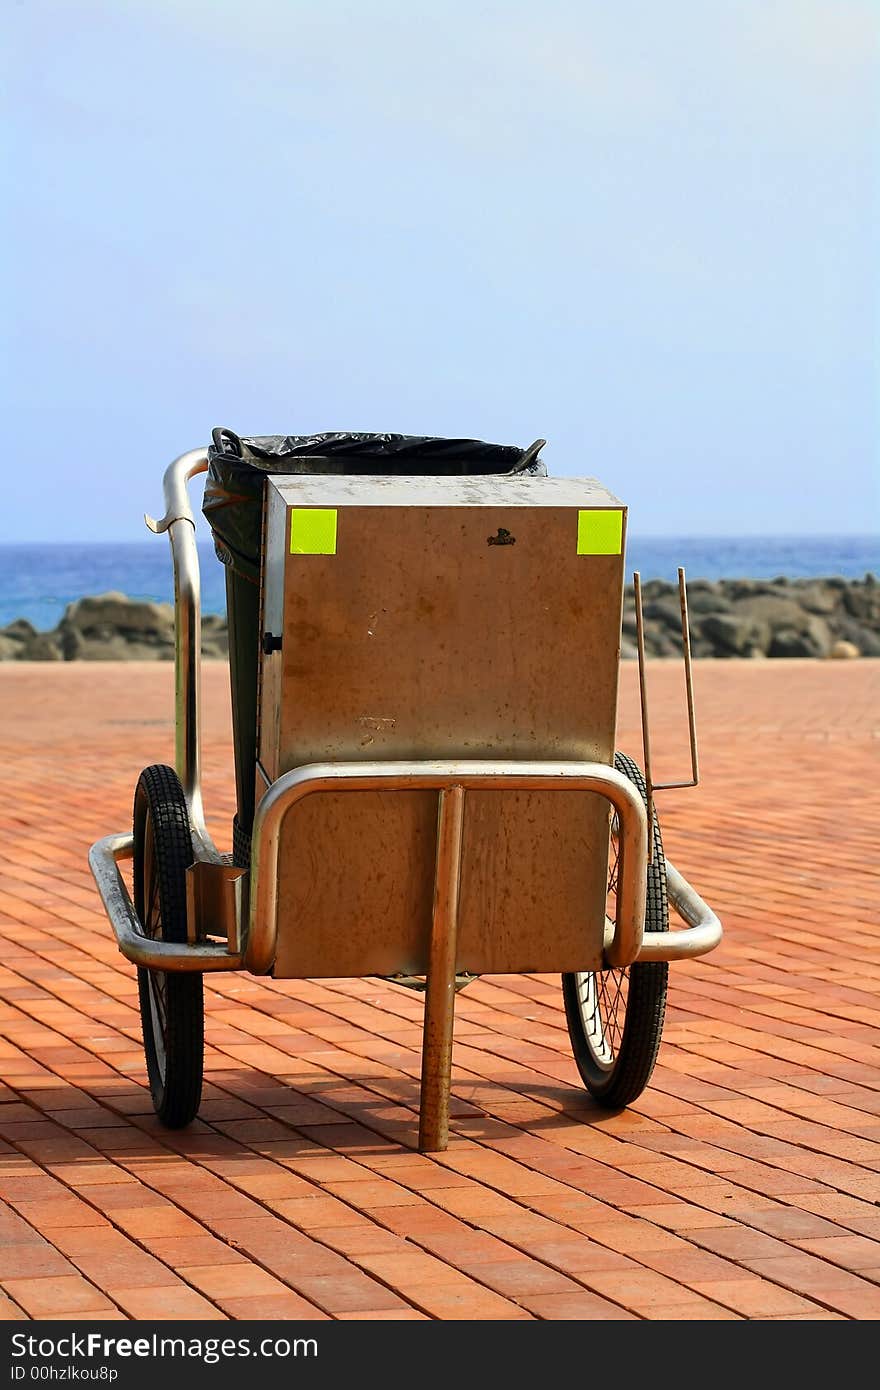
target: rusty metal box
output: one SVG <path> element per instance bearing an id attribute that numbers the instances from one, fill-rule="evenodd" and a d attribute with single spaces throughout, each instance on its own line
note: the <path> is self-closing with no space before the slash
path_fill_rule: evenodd
<path id="1" fill-rule="evenodd" d="M 313 762 L 466 758 L 613 761 L 623 581 L 625 506 L 595 480 L 552 477 L 411 477 L 276 475 L 267 480 L 261 605 L 264 646 L 260 678 L 257 798 L 283 772 Z M 424 974 L 431 916 L 437 805 L 435 792 L 325 793 L 309 798 L 292 818 L 281 853 L 277 976 Z M 608 803 L 589 792 L 478 792 L 467 794 L 457 968 L 474 973 L 595 969 L 601 963 L 608 849 Z"/>

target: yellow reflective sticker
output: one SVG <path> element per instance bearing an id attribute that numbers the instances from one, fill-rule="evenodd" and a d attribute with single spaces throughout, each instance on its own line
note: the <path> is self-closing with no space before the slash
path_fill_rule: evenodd
<path id="1" fill-rule="evenodd" d="M 335 555 L 337 539 L 337 509 L 291 508 L 290 553 L 301 555 Z"/>
<path id="2" fill-rule="evenodd" d="M 622 529 L 623 513 L 619 510 L 578 510 L 577 555 L 620 555 L 622 548 Z"/>

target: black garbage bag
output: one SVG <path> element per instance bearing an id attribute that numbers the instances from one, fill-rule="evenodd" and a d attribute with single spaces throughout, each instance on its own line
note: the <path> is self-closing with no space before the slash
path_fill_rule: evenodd
<path id="1" fill-rule="evenodd" d="M 226 567 L 227 612 L 237 801 L 238 810 L 234 824 L 234 852 L 237 863 L 248 866 L 255 799 L 257 696 L 259 648 L 259 590 L 264 482 L 267 474 L 323 474 L 401 476 L 546 475 L 546 466 L 538 457 L 545 440 L 538 440 L 526 449 L 474 440 L 392 434 L 342 433 L 241 438 L 228 429 L 214 429 L 202 509 L 210 525 L 217 555 Z"/>
<path id="2" fill-rule="evenodd" d="M 454 476 L 500 474 L 546 474 L 546 467 L 537 457 L 545 441 L 539 440 L 527 449 L 469 439 L 452 439 L 391 434 L 344 433 L 240 438 L 227 429 L 215 429 L 208 453 L 209 468 L 202 509 L 210 524 L 218 557 L 238 573 L 259 582 L 263 487 L 266 473 L 291 473 L 402 476 Z"/>

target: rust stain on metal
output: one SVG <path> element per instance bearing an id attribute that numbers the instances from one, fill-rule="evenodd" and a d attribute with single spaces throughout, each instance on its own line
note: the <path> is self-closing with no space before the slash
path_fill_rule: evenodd
<path id="1" fill-rule="evenodd" d="M 508 529 L 500 526 L 494 536 L 487 537 L 487 543 L 491 546 L 503 546 L 514 545 L 516 542 L 516 537 L 512 535 Z"/>
<path id="2" fill-rule="evenodd" d="M 358 722 L 365 728 L 377 732 L 381 732 L 395 727 L 396 719 L 393 717 L 384 717 L 368 715 L 363 715 L 358 717 Z"/>

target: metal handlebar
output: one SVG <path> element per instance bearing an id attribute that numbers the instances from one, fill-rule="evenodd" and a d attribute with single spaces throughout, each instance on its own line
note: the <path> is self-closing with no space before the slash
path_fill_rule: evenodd
<path id="1" fill-rule="evenodd" d="M 170 464 L 163 475 L 163 487 L 166 509 L 165 515 L 159 522 L 145 512 L 144 519 L 147 526 L 155 535 L 165 531 L 177 520 L 187 520 L 195 527 L 195 520 L 190 506 L 187 484 L 192 477 L 207 470 L 208 462 L 206 449 L 191 450 L 181 455 Z"/>
<path id="2" fill-rule="evenodd" d="M 145 522 L 154 535 L 168 531 L 173 563 L 175 608 L 175 765 L 183 787 L 189 812 L 193 840 L 201 857 L 216 861 L 222 859 L 209 835 L 205 822 L 201 789 L 200 756 L 200 702 L 201 613 L 199 560 L 195 536 L 195 519 L 191 508 L 187 486 L 190 479 L 208 470 L 206 449 L 189 450 L 173 461 L 164 472 L 163 483 L 166 512 L 159 522 L 145 513 Z"/>

